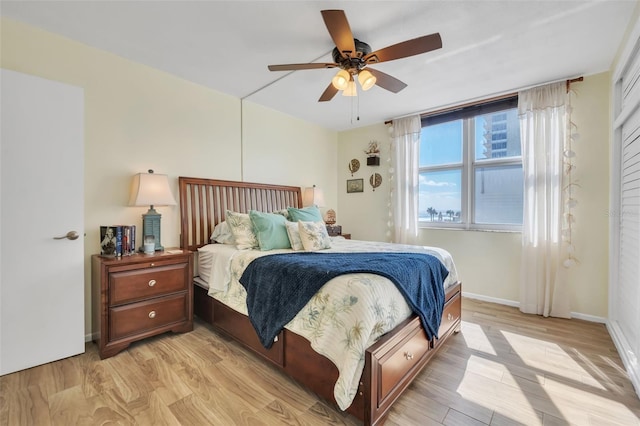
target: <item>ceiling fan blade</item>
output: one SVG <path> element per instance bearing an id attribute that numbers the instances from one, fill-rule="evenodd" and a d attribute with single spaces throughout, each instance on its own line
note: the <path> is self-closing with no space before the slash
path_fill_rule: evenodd
<path id="1" fill-rule="evenodd" d="M 436 33 L 424 36 L 398 43 L 373 52 L 364 57 L 364 61 L 367 63 L 379 63 L 403 58 L 424 53 L 441 48 L 442 46 L 442 41 L 439 33 Z"/>
<path id="2" fill-rule="evenodd" d="M 273 65 L 269 65 L 268 68 L 271 71 L 292 71 L 299 70 L 316 69 L 333 68 L 339 65 L 335 63 L 303 63 L 301 64 L 289 64 Z"/>
<path id="3" fill-rule="evenodd" d="M 332 83 L 330 83 L 328 87 L 325 90 L 319 99 L 318 102 L 324 102 L 329 101 L 335 96 L 338 91 L 338 89 L 334 87 Z"/>
<path id="4" fill-rule="evenodd" d="M 381 87 L 394 93 L 397 93 L 407 87 L 407 84 L 399 80 L 398 79 L 380 71 L 367 67 L 366 69 L 377 78 L 375 84 Z"/>
<path id="5" fill-rule="evenodd" d="M 343 10 L 324 10 L 321 11 L 326 27 L 334 42 L 337 48 L 342 54 L 343 58 L 354 56 L 356 52 L 353 34 L 345 14 Z"/>

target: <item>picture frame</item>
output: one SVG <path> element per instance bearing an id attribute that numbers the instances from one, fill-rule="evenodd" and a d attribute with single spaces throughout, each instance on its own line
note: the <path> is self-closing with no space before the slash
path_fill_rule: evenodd
<path id="1" fill-rule="evenodd" d="M 100 226 L 100 248 L 101 246 L 100 255 L 108 257 L 116 257 L 118 254 L 118 248 L 121 256 L 122 250 L 122 230 L 117 226 Z"/>
<path id="2" fill-rule="evenodd" d="M 347 193 L 353 193 L 364 192 L 364 185 L 362 177 L 361 179 L 351 179 L 347 180 Z"/>

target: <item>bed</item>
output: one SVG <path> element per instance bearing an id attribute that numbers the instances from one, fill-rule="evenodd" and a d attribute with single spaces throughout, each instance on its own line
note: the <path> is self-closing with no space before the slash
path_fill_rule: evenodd
<path id="1" fill-rule="evenodd" d="M 181 247 L 200 253 L 203 263 L 196 268 L 203 274 L 194 278 L 194 313 L 216 329 L 231 337 L 324 399 L 360 419 L 367 425 L 376 425 L 384 423 L 390 407 L 443 344 L 461 328 L 461 285 L 456 274 L 448 275 L 444 291 L 444 304 L 437 338 L 428 339 L 419 317 L 409 312 L 404 320 L 401 316 L 391 330 L 386 330 L 369 345 L 363 348 L 359 367 L 347 369 L 356 376 L 346 377 L 344 365 L 337 364 L 333 354 L 317 350 L 315 336 L 307 334 L 299 320 L 297 328 L 294 320 L 279 332 L 268 350 L 262 344 L 251 322 L 237 301 L 211 288 L 226 273 L 226 281 L 233 282 L 229 275 L 236 275 L 220 266 L 236 263 L 245 264 L 253 259 L 266 254 L 257 250 L 248 250 L 241 254 L 232 254 L 233 250 L 221 244 L 209 245 L 209 239 L 215 226 L 225 220 L 226 210 L 244 213 L 254 210 L 272 212 L 292 207 L 303 207 L 300 187 L 183 177 L 179 177 L 179 184 L 181 219 Z M 354 250 L 368 252 L 372 243 L 352 241 L 336 238 L 330 251 L 338 252 Z M 448 268 L 456 270 L 446 252 L 436 248 L 424 248 L 445 262 L 449 262 Z M 204 274 L 204 263 L 212 263 L 217 267 L 209 267 L 209 275 L 219 275 L 215 279 Z M 342 396 L 337 390 L 341 379 L 345 384 Z M 208 261 L 206 256 L 212 256 L 218 263 Z M 401 250 L 407 247 L 396 246 Z"/>

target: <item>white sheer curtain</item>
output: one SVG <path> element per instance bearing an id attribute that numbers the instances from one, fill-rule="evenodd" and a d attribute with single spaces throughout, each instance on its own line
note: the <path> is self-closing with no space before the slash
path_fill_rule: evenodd
<path id="1" fill-rule="evenodd" d="M 418 180 L 420 135 L 421 129 L 421 121 L 419 115 L 393 120 L 392 145 L 391 149 L 392 159 L 391 180 L 392 178 L 391 193 L 392 237 L 393 242 L 407 244 L 413 244 L 417 242 L 418 228 L 418 193 L 419 187 Z"/>
<path id="2" fill-rule="evenodd" d="M 518 104 L 521 130 L 522 156 L 524 179 L 524 211 L 522 235 L 522 251 L 520 297 L 520 310 L 525 313 L 531 313 L 546 316 L 570 317 L 570 312 L 567 293 L 567 286 L 562 265 L 562 237 L 561 233 L 563 208 L 562 199 L 563 154 L 566 126 L 566 82 L 547 85 L 520 92 Z"/>

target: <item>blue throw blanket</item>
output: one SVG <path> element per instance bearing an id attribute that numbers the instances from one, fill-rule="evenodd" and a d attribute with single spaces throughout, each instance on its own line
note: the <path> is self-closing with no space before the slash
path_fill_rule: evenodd
<path id="1" fill-rule="evenodd" d="M 264 347 L 270 348 L 275 337 L 286 324 L 291 321 L 326 282 L 339 275 L 354 273 L 371 273 L 386 277 L 395 284 L 413 311 L 419 316 L 428 338 L 437 337 L 444 304 L 444 292 L 443 283 L 449 272 L 443 264 L 434 256 L 422 253 L 313 253 L 274 254 L 256 258 L 246 268 L 240 280 L 247 292 L 247 305 L 249 317 Z"/>

